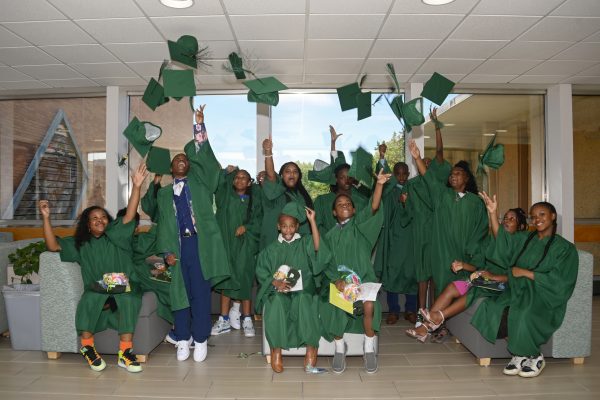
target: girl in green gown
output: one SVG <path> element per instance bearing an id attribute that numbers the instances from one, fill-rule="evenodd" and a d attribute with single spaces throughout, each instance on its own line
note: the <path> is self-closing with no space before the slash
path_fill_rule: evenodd
<path id="1" fill-rule="evenodd" d="M 302 173 L 298 165 L 293 162 L 287 162 L 281 166 L 279 174 L 275 173 L 273 158 L 273 144 L 271 139 L 265 139 L 262 144 L 265 160 L 265 165 L 266 177 L 262 185 L 262 202 L 263 212 L 262 229 L 259 248 L 262 250 L 268 245 L 277 239 L 278 235 L 277 228 L 278 219 L 284 206 L 289 202 L 298 202 L 301 206 L 314 209 L 313 202 L 302 183 Z M 310 234 L 310 229 L 308 223 L 301 223 L 298 229 L 299 233 L 305 235 Z"/>
<path id="2" fill-rule="evenodd" d="M 539 202 L 530 207 L 530 223 L 536 229 L 532 232 L 518 232 L 511 235 L 504 229 L 499 229 L 491 259 L 495 261 L 506 262 L 511 266 L 508 275 L 508 288 L 499 297 L 486 299 L 478 308 L 471 321 L 486 340 L 494 343 L 497 337 L 507 339 L 509 352 L 514 356 L 502 372 L 508 375 L 518 375 L 522 377 L 534 377 L 540 374 L 545 366 L 545 361 L 539 347 L 548 341 L 552 335 L 561 325 L 565 314 L 567 302 L 573 292 L 577 278 L 579 261 L 577 251 L 574 245 L 556 233 L 557 225 L 557 211 L 551 203 Z M 493 224 L 496 216 L 497 204 L 495 200 L 482 193 Z M 500 329 L 503 325 L 507 329 Z"/>
<path id="3" fill-rule="evenodd" d="M 425 341 L 431 332 L 436 330 L 447 319 L 459 314 L 467 308 L 477 299 L 481 297 L 496 297 L 503 292 L 474 287 L 469 287 L 466 281 L 454 281 L 448 285 L 435 301 L 430 310 L 424 309 L 418 310 L 424 320 L 424 324 L 419 324 L 413 329 L 406 330 L 407 334 L 421 342 Z M 452 271 L 464 270 L 476 275 L 490 281 L 502 282 L 507 285 L 508 279 L 508 265 L 504 263 L 499 263 L 486 258 L 484 268 L 480 269 L 470 264 L 459 261 L 452 262 Z M 527 230 L 527 218 L 524 210 L 520 208 L 507 210 L 504 216 L 502 225 L 505 231 L 510 234 Z M 494 239 L 488 236 L 487 247 L 488 252 L 493 251 L 495 244 Z M 493 232 L 494 238 L 497 234 L 498 224 L 492 224 Z M 493 220 L 494 216 L 488 214 L 489 218 Z"/>
<path id="4" fill-rule="evenodd" d="M 81 213 L 74 237 L 58 238 L 53 234 L 50 218 L 50 206 L 48 200 L 40 200 L 39 206 L 42 217 L 44 237 L 48 251 L 58 251 L 63 262 L 78 262 L 81 268 L 84 290 L 77 307 L 75 324 L 77 330 L 81 335 L 81 353 L 93 371 L 101 371 L 106 367 L 106 363 L 96 351 L 94 345 L 94 334 L 108 328 L 116 329 L 120 336 L 120 349 L 118 353 L 118 365 L 132 372 L 140 372 L 142 368 L 132 351 L 133 345 L 132 340 L 141 304 L 141 291 L 136 287 L 134 275 L 132 242 L 135 228 L 135 216 L 140 198 L 140 188 L 147 174 L 146 167 L 142 163 L 132 177 L 133 186 L 126 213 L 124 217 L 113 220 L 105 209 L 97 206 L 90 206 Z M 109 273 L 124 273 L 129 279 L 130 290 L 120 293 L 100 292 L 97 282 L 103 280 L 103 275 Z"/>
<path id="5" fill-rule="evenodd" d="M 256 274 L 260 286 L 257 296 L 256 313 L 262 313 L 264 306 L 263 323 L 266 337 L 271 349 L 271 364 L 273 371 L 279 373 L 283 371 L 282 350 L 306 346 L 304 365 L 307 372 L 316 365 L 318 344 L 321 336 L 318 309 L 317 284 L 314 277 L 322 271 L 322 267 L 327 261 L 328 251 L 320 240 L 319 232 L 316 226 L 314 211 L 303 207 L 294 201 L 284 206 L 278 220 L 277 227 L 280 233 L 277 239 L 260 252 L 257 263 Z M 286 280 L 275 279 L 274 275 L 283 264 L 296 269 L 301 272 L 302 290 L 290 292 L 291 286 Z M 308 219 L 313 236 L 297 234 L 299 224 Z"/>
<path id="6" fill-rule="evenodd" d="M 253 337 L 255 332 L 251 316 L 251 306 L 252 290 L 255 274 L 255 268 L 262 217 L 262 210 L 260 197 L 256 198 L 255 194 L 260 190 L 257 185 L 253 185 L 250 174 L 245 170 L 240 170 L 230 165 L 221 175 L 215 196 L 215 200 L 217 207 L 216 218 L 222 234 L 224 243 L 231 267 L 232 277 L 240 286 L 236 289 L 221 289 L 217 286 L 216 290 L 221 292 L 221 314 L 210 332 L 214 335 L 229 332 L 231 328 L 238 329 L 243 328 L 245 337 Z M 240 300 L 242 304 L 241 325 L 240 323 L 239 304 Z M 231 299 L 237 300 L 230 311 Z"/>
<path id="7" fill-rule="evenodd" d="M 372 252 L 380 233 L 383 222 L 383 213 L 381 202 L 383 186 L 390 178 L 391 174 L 385 174 L 380 170 L 371 200 L 371 206 L 357 211 L 350 197 L 346 195 L 338 195 L 334 203 L 334 214 L 339 223 L 327 233 L 324 240 L 332 254 L 332 259 L 328 267 L 324 272 L 325 276 L 324 281 L 334 283 L 341 292 L 344 288 L 344 281 L 340 279 L 340 273 L 337 266 L 345 266 L 356 273 L 360 278 L 362 283 L 373 282 L 377 281 L 371 259 Z M 379 331 L 381 320 L 381 308 L 378 301 L 364 301 L 364 315 L 356 317 L 329 303 L 329 290 L 323 290 L 323 296 L 320 305 L 320 315 L 324 338 L 330 341 L 335 339 L 335 350 L 332 370 L 337 373 L 343 372 L 346 366 L 345 359 L 346 347 L 343 337 L 344 333 L 365 333 L 365 366 L 367 372 L 374 373 L 377 369 L 377 362 L 375 354 L 375 334 Z"/>

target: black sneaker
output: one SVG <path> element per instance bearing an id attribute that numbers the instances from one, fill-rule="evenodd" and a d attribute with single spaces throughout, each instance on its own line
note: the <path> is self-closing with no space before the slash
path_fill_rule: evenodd
<path id="1" fill-rule="evenodd" d="M 523 363 L 523 367 L 519 373 L 519 376 L 528 378 L 533 377 L 537 377 L 541 373 L 545 366 L 545 361 L 542 354 L 537 357 L 532 357 L 528 359 Z"/>
<path id="2" fill-rule="evenodd" d="M 118 357 L 118 366 L 125 368 L 129 372 L 141 372 L 142 368 L 141 364 L 137 360 L 137 356 L 133 353 L 131 348 L 124 351 L 119 350 Z"/>
<path id="3" fill-rule="evenodd" d="M 503 373 L 506 375 L 513 376 L 518 375 L 521 371 L 523 367 L 524 362 L 528 359 L 527 357 L 513 356 L 510 361 L 507 365 L 503 370 Z"/>
<path id="4" fill-rule="evenodd" d="M 80 352 L 86 360 L 93 371 L 99 372 L 106 368 L 106 363 L 97 352 L 94 346 L 88 346 L 90 345 L 81 347 Z"/>

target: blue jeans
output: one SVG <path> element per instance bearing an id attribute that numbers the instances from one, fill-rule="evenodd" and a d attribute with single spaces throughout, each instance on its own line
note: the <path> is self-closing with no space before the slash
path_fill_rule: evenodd
<path id="1" fill-rule="evenodd" d="M 387 292 L 387 301 L 389 312 L 391 313 L 400 314 L 401 310 L 399 302 L 399 294 L 397 293 Z M 416 314 L 417 308 L 417 294 L 405 294 L 406 301 L 405 304 L 405 312 L 415 312 Z"/>

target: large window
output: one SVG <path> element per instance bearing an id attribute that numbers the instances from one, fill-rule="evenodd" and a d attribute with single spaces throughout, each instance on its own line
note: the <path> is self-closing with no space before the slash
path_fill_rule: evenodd
<path id="1" fill-rule="evenodd" d="M 543 196 L 544 146 L 543 142 L 544 128 L 544 97 L 540 95 L 502 95 L 463 94 L 450 96 L 438 111 L 438 118 L 446 125 L 442 130 L 445 157 L 452 165 L 461 160 L 468 161 L 477 179 L 479 189 L 497 195 L 500 214 L 510 208 L 520 207 L 527 211 L 532 202 L 541 200 Z M 480 155 L 495 135 L 497 144 L 503 144 L 505 151 L 505 163 L 497 170 L 486 168 L 476 174 Z M 435 128 L 427 116 L 424 133 L 425 139 L 426 156 L 435 158 Z"/>
<path id="2" fill-rule="evenodd" d="M 14 100 L 0 101 L 0 218 L 4 220 L 34 220 L 39 218 L 36 201 L 47 198 L 51 203 L 54 220 L 71 220 L 76 218 L 82 208 L 92 204 L 104 206 L 105 164 L 105 126 L 106 116 L 105 97 L 89 98 Z"/>

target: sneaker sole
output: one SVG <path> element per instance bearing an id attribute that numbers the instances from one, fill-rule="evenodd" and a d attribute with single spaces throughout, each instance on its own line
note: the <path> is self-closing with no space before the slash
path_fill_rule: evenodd
<path id="1" fill-rule="evenodd" d="M 532 371 L 533 372 L 525 372 L 521 371 L 519 372 L 519 376 L 525 378 L 533 378 L 539 376 L 545 367 L 545 362 L 540 369 L 536 372 Z"/>
<path id="2" fill-rule="evenodd" d="M 177 341 L 176 341 L 169 336 L 166 336 L 163 342 L 171 344 L 175 346 L 177 345 Z M 190 349 L 193 349 L 194 347 L 194 342 L 192 338 L 190 341 Z"/>
<path id="3" fill-rule="evenodd" d="M 140 366 L 132 368 L 129 367 L 123 363 L 122 362 L 118 362 L 118 366 L 125 369 L 129 372 L 133 373 L 137 373 L 142 372 L 143 368 Z"/>
<path id="4" fill-rule="evenodd" d="M 519 369 L 509 370 L 504 369 L 503 372 L 504 375 L 510 376 L 514 376 L 519 375 L 519 374 L 521 371 Z"/>
<path id="5" fill-rule="evenodd" d="M 88 364 L 92 370 L 96 372 L 100 372 L 106 368 L 107 364 L 102 359 L 102 364 L 99 366 L 95 366 Z"/>
<path id="6" fill-rule="evenodd" d="M 217 336 L 221 334 L 228 333 L 232 330 L 230 329 L 226 329 L 228 330 L 225 330 L 217 332 L 212 332 L 211 330 L 211 336 Z"/>
<path id="7" fill-rule="evenodd" d="M 244 336 L 247 337 L 255 337 L 255 333 L 250 334 L 244 333 Z"/>

